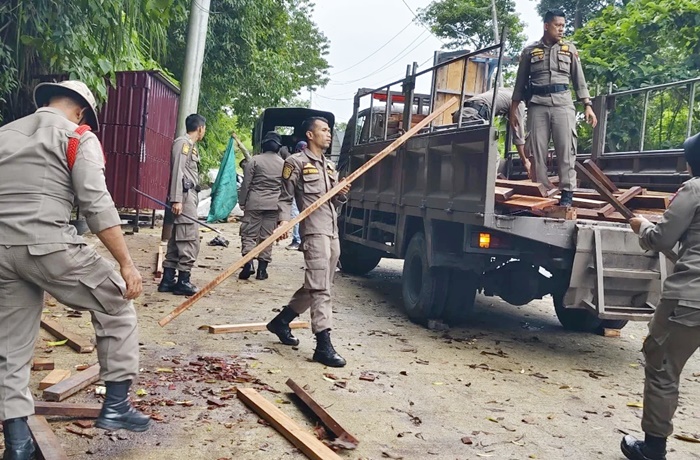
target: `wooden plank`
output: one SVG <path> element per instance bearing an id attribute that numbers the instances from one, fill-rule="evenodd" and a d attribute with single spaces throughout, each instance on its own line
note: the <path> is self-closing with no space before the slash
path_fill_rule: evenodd
<path id="1" fill-rule="evenodd" d="M 36 444 L 37 450 L 37 458 L 45 460 L 68 460 L 68 458 L 55 434 L 46 420 L 43 416 L 33 415 L 28 418 L 28 423 L 31 434 Z"/>
<path id="2" fill-rule="evenodd" d="M 313 460 L 340 460 L 343 459 L 311 434 L 299 427 L 293 420 L 277 407 L 262 396 L 255 390 L 251 388 L 239 388 L 237 392 L 238 398 L 246 405 L 269 423 L 289 441 L 300 450 L 309 458 Z"/>
<path id="3" fill-rule="evenodd" d="M 628 219 L 616 212 L 608 216 L 600 216 L 597 210 L 589 209 L 577 209 L 578 218 L 591 220 L 621 223 L 627 223 Z M 644 217 L 653 223 L 659 223 L 662 217 L 662 214 L 654 213 L 647 213 L 634 210 L 634 214 Z"/>
<path id="4" fill-rule="evenodd" d="M 631 200 L 632 198 L 641 194 L 642 192 L 642 188 L 638 186 L 634 186 L 617 197 L 617 201 L 622 204 L 624 204 Z M 611 204 L 607 204 L 597 212 L 600 214 L 598 215 L 607 216 L 615 212 L 615 207 Z"/>
<path id="5" fill-rule="evenodd" d="M 155 278 L 161 278 L 163 273 L 163 269 L 164 253 L 163 246 L 160 242 L 158 245 L 158 249 L 156 261 L 156 267 L 154 273 Z"/>
<path id="6" fill-rule="evenodd" d="M 97 418 L 101 410 L 101 405 L 97 404 L 90 404 L 70 403 L 56 402 L 34 401 L 35 415 L 50 416 L 77 417 L 78 418 Z"/>
<path id="7" fill-rule="evenodd" d="M 250 332 L 267 331 L 266 327 L 267 323 L 248 323 L 246 324 L 218 325 L 213 325 L 208 327 L 209 333 L 215 334 L 241 332 Z M 306 321 L 292 321 L 289 325 L 290 329 L 309 328 L 310 324 Z"/>
<path id="8" fill-rule="evenodd" d="M 51 371 L 48 375 L 41 380 L 39 384 L 39 390 L 43 390 L 57 384 L 62 381 L 70 377 L 71 373 L 70 370 L 55 369 Z"/>
<path id="9" fill-rule="evenodd" d="M 588 180 L 601 195 L 601 197 L 613 206 L 618 213 L 622 214 L 627 220 L 635 216 L 630 210 L 617 200 L 608 188 L 598 178 L 579 162 L 576 162 L 575 166 L 576 170 Z"/>
<path id="10" fill-rule="evenodd" d="M 343 441 L 343 445 L 353 449 L 360 443 L 355 437 L 351 435 L 319 404 L 312 398 L 312 396 L 290 378 L 286 383 L 299 398 L 321 421 L 337 438 Z"/>
<path id="11" fill-rule="evenodd" d="M 510 207 L 515 207 L 524 209 L 543 210 L 543 209 L 557 204 L 559 200 L 552 198 L 546 198 L 522 195 L 513 195 L 510 199 L 502 204 L 506 205 Z"/>
<path id="12" fill-rule="evenodd" d="M 43 399 L 47 401 L 61 401 L 69 397 L 99 380 L 99 374 L 100 368 L 99 364 L 94 364 L 85 370 L 80 372 L 65 380 L 53 386 L 48 388 L 43 391 Z"/>
<path id="13" fill-rule="evenodd" d="M 34 371 L 53 370 L 55 366 L 53 360 L 48 358 L 34 358 L 32 366 L 32 370 Z"/>
<path id="14" fill-rule="evenodd" d="M 576 220 L 578 216 L 577 212 L 577 208 L 573 207 L 551 206 L 543 210 L 544 214 L 548 217 L 569 220 Z"/>
<path id="15" fill-rule="evenodd" d="M 583 165 L 590 174 L 591 175 L 596 178 L 598 182 L 604 186 L 608 191 L 613 192 L 617 192 L 618 188 L 614 184 L 597 165 L 596 163 L 589 159 L 584 161 Z"/>
<path id="16" fill-rule="evenodd" d="M 667 196 L 655 195 L 649 195 L 648 192 L 642 195 L 636 196 L 628 202 L 628 206 L 631 208 L 658 209 L 663 210 L 667 209 L 669 204 L 671 194 Z"/>
<path id="17" fill-rule="evenodd" d="M 500 187 L 496 186 L 495 189 L 495 196 L 496 202 L 502 202 L 506 201 L 512 197 L 514 193 L 514 190 L 510 188 Z"/>
<path id="18" fill-rule="evenodd" d="M 458 103 L 458 98 L 452 97 L 449 101 L 439 107 L 405 133 L 344 179 L 315 202 L 303 210 L 300 214 L 283 225 L 279 226 L 267 239 L 260 243 L 245 256 L 225 270 L 203 287 L 194 295 L 189 298 L 160 320 L 158 324 L 163 327 L 180 315 L 221 283 L 259 255 L 265 249 L 290 231 L 293 227 L 329 201 L 348 185 L 356 180 L 386 157 L 392 154 L 409 139 L 428 125 L 440 115 Z"/>
<path id="19" fill-rule="evenodd" d="M 83 337 L 66 330 L 66 329 L 57 322 L 47 318 L 41 320 L 41 327 L 43 328 L 60 340 L 67 340 L 67 345 L 71 348 L 80 353 L 91 353 L 96 348 L 89 340 Z"/>
<path id="20" fill-rule="evenodd" d="M 621 337 L 621 333 L 620 329 L 613 329 L 605 328 L 604 327 L 603 332 L 604 337 L 618 338 Z"/>
<path id="21" fill-rule="evenodd" d="M 511 188 L 516 194 L 525 195 L 536 197 L 548 197 L 548 189 L 541 183 L 523 180 L 523 181 L 514 180 L 496 179 L 496 187 Z"/>
<path id="22" fill-rule="evenodd" d="M 607 205 L 605 201 L 575 197 L 573 199 L 573 206 L 578 208 L 595 209 L 599 209 Z"/>

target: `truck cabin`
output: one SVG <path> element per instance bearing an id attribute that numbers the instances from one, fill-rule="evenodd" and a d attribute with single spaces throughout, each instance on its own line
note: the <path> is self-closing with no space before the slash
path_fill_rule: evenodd
<path id="1" fill-rule="evenodd" d="M 305 140 L 305 133 L 300 132 L 302 124 L 308 117 L 322 117 L 328 120 L 331 130 L 333 130 L 335 122 L 335 116 L 330 112 L 306 108 L 294 107 L 290 108 L 266 108 L 256 121 L 252 134 L 254 154 L 260 153 L 262 140 L 265 134 L 270 131 L 274 131 L 280 134 L 284 146 L 293 154 L 296 144 L 300 141 Z"/>

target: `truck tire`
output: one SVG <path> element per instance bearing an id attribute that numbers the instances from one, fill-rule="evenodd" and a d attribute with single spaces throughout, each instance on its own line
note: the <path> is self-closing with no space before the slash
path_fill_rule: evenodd
<path id="1" fill-rule="evenodd" d="M 583 332 L 602 333 L 603 329 L 621 329 L 629 322 L 625 320 L 606 320 L 600 319 L 588 311 L 583 309 L 577 309 L 565 308 L 563 304 L 563 298 L 555 298 L 554 304 L 556 315 L 563 327 L 567 330 Z"/>
<path id="2" fill-rule="evenodd" d="M 427 253 L 427 246 L 424 234 L 420 232 L 414 235 L 409 244 L 405 255 L 402 276 L 402 290 L 404 307 L 409 318 L 416 323 L 424 324 L 430 319 L 439 317 L 444 308 L 449 273 L 444 269 L 436 268 L 432 269 L 428 266 Z"/>
<path id="3" fill-rule="evenodd" d="M 479 275 L 472 271 L 465 271 L 452 268 L 449 272 L 449 282 L 447 288 L 447 294 L 444 308 L 441 317 L 448 325 L 459 325 L 468 322 L 473 313 L 476 293 L 479 286 Z"/>
<path id="4" fill-rule="evenodd" d="M 344 241 L 341 246 L 341 254 L 340 256 L 341 270 L 345 273 L 352 275 L 365 275 L 375 268 L 379 263 L 382 257 L 380 252 L 376 250 L 362 246 L 353 242 Z"/>

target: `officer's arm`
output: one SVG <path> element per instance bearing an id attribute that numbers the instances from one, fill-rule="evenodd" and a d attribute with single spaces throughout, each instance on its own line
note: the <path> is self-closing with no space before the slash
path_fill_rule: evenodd
<path id="1" fill-rule="evenodd" d="M 697 208 L 700 201 L 700 195 L 697 184 L 690 184 L 681 188 L 664 214 L 661 221 L 655 225 L 647 221 L 643 222 L 639 233 L 640 237 L 640 244 L 643 249 L 649 250 L 660 251 L 673 248 L 687 230 L 691 223 L 696 213 Z"/>
<path id="2" fill-rule="evenodd" d="M 529 48 L 525 48 L 521 54 L 513 92 L 511 110 L 511 114 L 516 110 L 517 106 L 520 102 L 525 100 L 525 92 L 529 82 L 530 68 L 530 55 Z"/>
<path id="3" fill-rule="evenodd" d="M 297 181 L 298 183 L 300 171 L 291 158 L 288 158 L 284 164 L 282 176 L 282 183 L 278 206 L 279 222 L 286 222 L 290 220 L 291 216 L 292 200 L 293 202 Z M 302 203 L 297 203 L 299 207 Z"/>
<path id="4" fill-rule="evenodd" d="M 253 159 L 244 166 L 244 174 L 242 183 L 239 192 L 239 205 L 243 207 L 245 206 L 247 200 L 248 192 L 252 178 L 255 169 L 254 164 L 255 159 Z"/>
<path id="5" fill-rule="evenodd" d="M 169 201 L 172 203 L 183 203 L 184 188 L 183 185 L 184 172 L 184 168 L 187 158 L 191 154 L 189 144 L 184 140 L 180 140 L 173 143 L 171 154 L 171 181 L 169 193 Z"/>
<path id="6" fill-rule="evenodd" d="M 349 192 L 349 184 L 346 187 L 333 197 L 332 201 L 333 205 L 337 207 L 347 203 L 348 199 L 346 194 Z M 337 184 L 338 180 L 338 175 L 337 170 L 334 169 L 334 179 Z"/>
<path id="7" fill-rule="evenodd" d="M 584 103 L 588 102 L 591 99 L 578 53 L 574 45 L 570 45 L 571 59 L 571 77 L 574 89 L 578 99 Z"/>

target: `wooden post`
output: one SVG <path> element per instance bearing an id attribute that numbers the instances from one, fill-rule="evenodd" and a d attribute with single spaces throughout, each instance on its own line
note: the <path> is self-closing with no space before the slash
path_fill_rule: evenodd
<path id="1" fill-rule="evenodd" d="M 181 314 L 217 286 L 256 257 L 266 248 L 279 239 L 283 235 L 288 232 L 298 223 L 305 219 L 316 210 L 329 201 L 343 189 L 365 173 L 384 158 L 392 153 L 436 118 L 457 103 L 457 98 L 453 97 L 429 115 L 359 168 L 344 179 L 314 203 L 305 209 L 297 216 L 275 230 L 272 235 L 262 242 L 236 263 L 232 265 L 188 299 L 160 320 L 158 324 L 162 327 L 166 325 Z"/>

